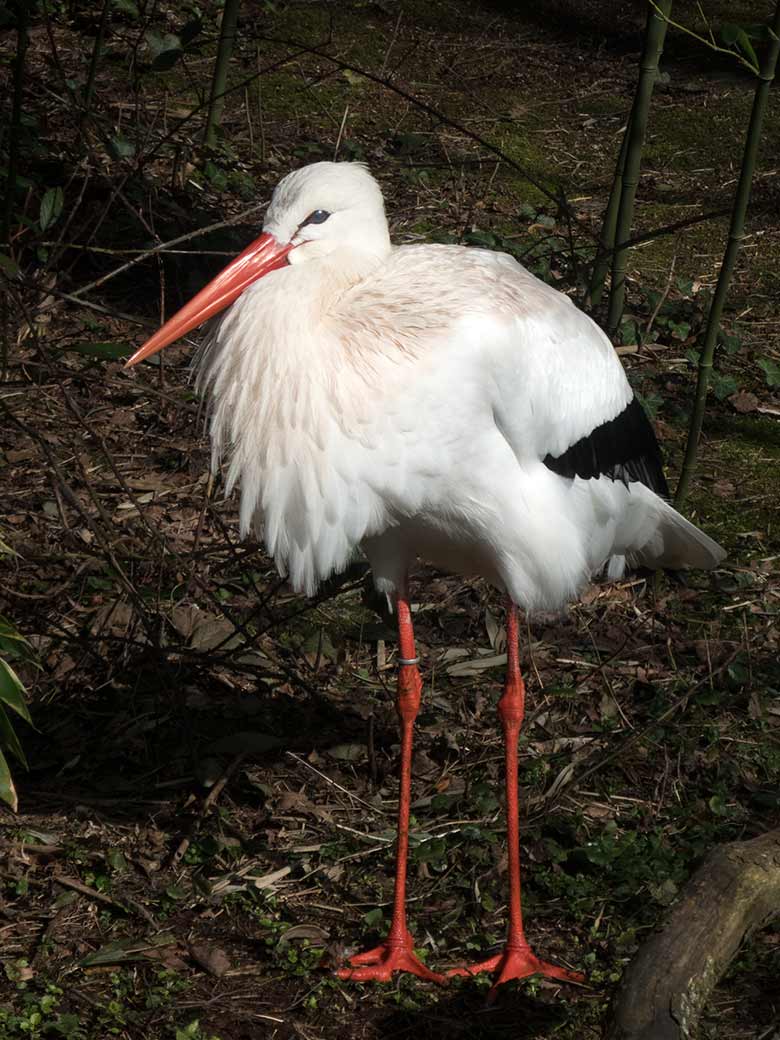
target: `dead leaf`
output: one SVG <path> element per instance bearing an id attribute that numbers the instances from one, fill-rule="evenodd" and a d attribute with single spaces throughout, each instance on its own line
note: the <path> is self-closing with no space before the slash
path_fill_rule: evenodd
<path id="1" fill-rule="evenodd" d="M 745 414 L 756 411 L 758 407 L 759 403 L 757 396 L 749 391 L 739 391 L 738 393 L 731 395 L 728 399 L 731 404 L 738 413 Z"/>
<path id="2" fill-rule="evenodd" d="M 587 817 L 594 819 L 599 819 L 611 817 L 615 814 L 609 806 L 598 803 L 590 803 L 585 807 L 584 812 Z"/>
<path id="3" fill-rule="evenodd" d="M 190 639 L 190 645 L 195 649 L 207 651 L 223 644 L 225 649 L 230 649 L 230 638 L 236 631 L 235 626 L 226 618 L 204 613 L 195 627 Z"/>
<path id="4" fill-rule="evenodd" d="M 257 889 L 261 890 L 271 888 L 290 873 L 291 867 L 285 867 L 264 876 L 258 877 L 247 876 L 247 880 Z"/>
<path id="5" fill-rule="evenodd" d="M 719 480 L 714 483 L 712 489 L 715 495 L 724 499 L 731 499 L 735 492 L 735 486 L 731 481 L 725 480 Z"/>
<path id="6" fill-rule="evenodd" d="M 472 658 L 452 665 L 447 668 L 447 674 L 451 676 L 470 676 L 478 674 L 484 671 L 505 665 L 507 660 L 507 655 L 504 653 Z"/>
<path id="7" fill-rule="evenodd" d="M 309 799 L 303 792 L 291 791 L 285 791 L 280 796 L 277 802 L 276 808 L 283 812 L 296 811 L 294 812 L 312 813 L 314 807 Z"/>
<path id="8" fill-rule="evenodd" d="M 116 599 L 103 605 L 96 613 L 90 629 L 90 634 L 94 637 L 99 637 L 106 634 L 116 636 L 124 637 L 128 635 L 133 624 L 135 615 L 134 608 L 128 603 L 120 599 Z"/>
<path id="9" fill-rule="evenodd" d="M 175 971 L 180 973 L 188 970 L 189 966 L 185 960 L 180 956 L 179 947 L 165 947 L 160 949 L 148 950 L 144 953 L 145 958 L 159 963 L 169 970 Z"/>
<path id="10" fill-rule="evenodd" d="M 329 937 L 329 932 L 317 925 L 304 923 L 293 926 L 285 931 L 280 937 L 280 941 L 302 940 L 306 939 L 323 944 Z"/>
<path id="11" fill-rule="evenodd" d="M 486 608 L 485 617 L 485 625 L 490 645 L 493 650 L 500 653 L 506 646 L 506 631 L 492 612 Z"/>
<path id="12" fill-rule="evenodd" d="M 187 640 L 191 636 L 200 618 L 201 614 L 200 608 L 193 604 L 188 604 L 184 605 L 178 605 L 174 607 L 171 613 L 171 621 L 176 631 Z"/>
<path id="13" fill-rule="evenodd" d="M 218 948 L 202 944 L 189 943 L 188 947 L 189 953 L 193 960 L 210 974 L 218 978 L 223 976 L 231 968 L 231 964 L 225 952 Z"/>
<path id="14" fill-rule="evenodd" d="M 352 762 L 362 759 L 366 754 L 366 748 L 364 744 L 354 743 L 342 743 L 326 750 L 326 754 L 332 758 L 341 761 L 348 761 Z"/>

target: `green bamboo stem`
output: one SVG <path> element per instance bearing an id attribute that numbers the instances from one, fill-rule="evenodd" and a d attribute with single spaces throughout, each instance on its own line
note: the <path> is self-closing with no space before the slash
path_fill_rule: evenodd
<path id="1" fill-rule="evenodd" d="M 11 230 L 16 199 L 16 185 L 21 135 L 21 120 L 23 101 L 25 61 L 28 42 L 28 8 L 26 0 L 21 0 L 13 5 L 17 16 L 17 50 L 14 64 L 13 81 L 13 93 L 8 145 L 8 162 L 5 189 L 5 202 L 2 208 L 2 223 L 0 227 L 0 250 L 10 256 L 11 252 Z M 8 293 L 4 292 L 0 298 L 0 380 L 5 378 L 8 365 L 10 333 L 9 328 L 9 306 Z"/>
<path id="2" fill-rule="evenodd" d="M 216 143 L 216 129 L 220 122 L 224 101 L 228 68 L 235 40 L 240 0 L 225 0 L 219 41 L 212 80 L 209 105 L 204 140 L 207 147 L 214 147 Z"/>
<path id="3" fill-rule="evenodd" d="M 586 301 L 589 307 L 598 306 L 601 300 L 607 273 L 610 266 L 612 253 L 614 246 L 618 212 L 621 195 L 631 121 L 631 113 L 623 135 L 607 206 L 604 214 L 597 253 L 594 262 Z"/>
<path id="4" fill-rule="evenodd" d="M 100 21 L 94 42 L 87 79 L 84 90 L 83 109 L 85 115 L 90 111 L 92 101 L 96 76 L 99 60 L 103 47 L 111 6 L 111 0 L 104 0 Z"/>
<path id="5" fill-rule="evenodd" d="M 625 275 L 628 251 L 626 247 L 620 245 L 629 239 L 632 225 L 635 196 L 639 181 L 642 153 L 653 90 L 658 70 L 658 64 L 663 48 L 672 0 L 662 0 L 658 3 L 651 3 L 649 7 L 638 83 L 628 130 L 628 141 L 617 222 L 614 239 L 618 247 L 613 251 L 612 272 L 607 325 L 610 334 L 615 332 L 622 318 L 625 296 Z"/>
<path id="6" fill-rule="evenodd" d="M 683 467 L 674 502 L 676 507 L 681 507 L 687 495 L 695 467 L 699 442 L 706 406 L 706 399 L 712 371 L 721 316 L 742 238 L 764 118 L 772 83 L 775 77 L 780 49 L 780 0 L 778 0 L 770 30 L 771 40 L 767 48 L 758 77 L 746 140 L 739 180 L 734 199 L 727 244 L 712 301 L 699 361 L 696 391 L 690 422 Z"/>
<path id="7" fill-rule="evenodd" d="M 16 187 L 21 129 L 21 120 L 24 86 L 24 70 L 28 38 L 27 31 L 28 9 L 26 1 L 13 4 L 17 14 L 17 50 L 14 64 L 12 109 L 9 139 L 8 162 L 6 183 L 5 204 L 3 208 L 2 229 L 0 236 L 0 249 L 10 250 L 10 233 L 13 211 L 16 195 Z"/>

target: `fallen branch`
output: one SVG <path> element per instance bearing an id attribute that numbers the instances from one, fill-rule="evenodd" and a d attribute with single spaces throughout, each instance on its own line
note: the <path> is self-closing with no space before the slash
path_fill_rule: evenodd
<path id="1" fill-rule="evenodd" d="M 749 841 L 726 844 L 712 850 L 685 887 L 662 929 L 649 937 L 629 965 L 614 997 L 605 1040 L 687 1040 L 695 1035 L 696 1024 L 711 993 L 746 937 L 780 913 L 780 828 Z"/>

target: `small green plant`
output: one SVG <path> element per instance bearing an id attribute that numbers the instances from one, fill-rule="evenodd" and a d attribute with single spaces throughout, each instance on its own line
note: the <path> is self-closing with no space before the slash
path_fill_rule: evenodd
<path id="1" fill-rule="evenodd" d="M 199 1020 L 195 1019 L 186 1026 L 182 1028 L 177 1028 L 175 1032 L 175 1040 L 220 1040 L 220 1038 L 214 1034 L 207 1034 L 203 1032 L 199 1024 Z"/>
<path id="2" fill-rule="evenodd" d="M 27 707 L 25 687 L 8 662 L 7 658 L 32 659 L 29 644 L 8 619 L 0 615 L 0 798 L 16 812 L 18 805 L 17 793 L 5 751 L 9 752 L 26 770 L 27 764 L 22 747 L 11 721 L 10 712 L 14 712 L 32 726 L 32 721 Z M 0 541 L 0 551 L 3 545 Z"/>
<path id="3" fill-rule="evenodd" d="M 87 1035 L 78 1016 L 74 1014 L 59 1012 L 64 990 L 50 982 L 42 993 L 22 992 L 21 1008 L 16 1009 L 0 1008 L 0 1036 L 9 1040 L 20 1038 L 27 1040 L 37 1040 L 42 1037 L 59 1037 L 65 1040 L 86 1040 Z M 15 983 L 17 990 L 25 990 L 29 973 L 26 962 L 18 961 L 6 965 L 6 976 Z"/>

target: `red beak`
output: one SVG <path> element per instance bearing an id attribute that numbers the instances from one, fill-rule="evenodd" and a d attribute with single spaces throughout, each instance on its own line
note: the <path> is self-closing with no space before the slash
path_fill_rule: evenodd
<path id="1" fill-rule="evenodd" d="M 153 355 L 211 317 L 228 307 L 251 284 L 271 271 L 284 265 L 293 245 L 280 243 L 269 233 L 263 233 L 168 321 L 145 343 L 135 352 L 124 367 L 128 368 Z"/>

